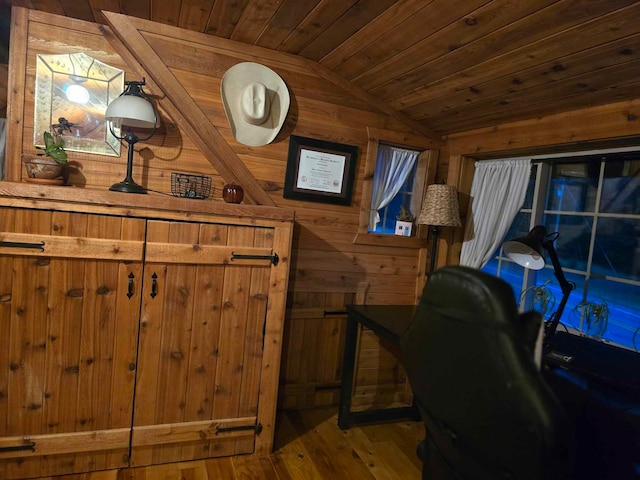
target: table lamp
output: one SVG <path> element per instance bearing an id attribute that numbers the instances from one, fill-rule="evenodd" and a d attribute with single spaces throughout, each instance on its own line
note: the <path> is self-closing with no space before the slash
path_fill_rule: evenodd
<path id="1" fill-rule="evenodd" d="M 140 82 L 132 81 L 125 82 L 126 87 L 124 92 L 109 104 L 105 113 L 105 119 L 108 123 L 111 134 L 120 140 L 124 140 L 128 143 L 127 172 L 124 181 L 111 185 L 110 190 L 127 193 L 147 194 L 146 189 L 135 182 L 132 177 L 134 144 L 140 141 L 145 141 L 152 137 L 155 132 L 157 114 L 147 95 L 141 88 L 146 84 L 144 80 Z M 133 131 L 138 128 L 152 129 L 151 133 L 143 138 L 139 138 Z M 114 126 L 119 129 L 120 134 L 125 131 L 124 135 L 118 135 L 114 130 Z"/>
<path id="2" fill-rule="evenodd" d="M 562 269 L 554 246 L 554 242 L 558 237 L 558 233 L 547 234 L 546 227 L 539 225 L 533 228 L 526 236 L 512 239 L 504 242 L 502 246 L 503 250 L 508 257 L 518 264 L 526 268 L 534 270 L 539 270 L 545 267 L 544 250 L 548 252 L 550 258 L 553 266 L 554 274 L 559 283 L 563 295 L 557 310 L 552 314 L 549 321 L 545 326 L 545 330 L 544 334 L 545 338 L 550 338 L 555 332 L 571 291 L 575 288 L 575 284 L 568 282 L 566 279 Z"/>
<path id="3" fill-rule="evenodd" d="M 459 214 L 459 207 L 457 190 L 455 186 L 442 184 L 434 184 L 427 187 L 426 193 L 420 213 L 416 221 L 417 224 L 423 224 L 433 226 L 432 231 L 433 235 L 430 268 L 430 272 L 434 271 L 437 248 L 437 242 L 441 226 L 450 226 L 457 227 L 461 226 L 461 222 Z"/>

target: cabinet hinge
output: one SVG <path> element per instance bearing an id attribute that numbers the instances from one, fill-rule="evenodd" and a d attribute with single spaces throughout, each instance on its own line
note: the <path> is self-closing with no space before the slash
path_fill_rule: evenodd
<path id="1" fill-rule="evenodd" d="M 44 253 L 45 248 L 44 247 L 45 243 L 43 241 L 36 243 L 11 242 L 8 241 L 0 241 L 0 247 L 21 248 L 33 249 L 37 249 Z"/>
<path id="2" fill-rule="evenodd" d="M 231 251 L 231 260 L 239 260 L 243 259 L 248 260 L 262 260 L 267 259 L 271 261 L 274 266 L 277 266 L 279 262 L 279 257 L 276 252 L 271 255 L 265 255 L 243 254 L 237 254 Z"/>
<path id="3" fill-rule="evenodd" d="M 0 447 L 0 453 L 10 452 L 14 452 L 28 450 L 34 452 L 37 450 L 35 449 L 36 443 L 34 442 L 29 442 L 31 443 L 20 445 L 10 446 L 4 447 Z"/>
<path id="4" fill-rule="evenodd" d="M 234 431 L 253 430 L 255 431 L 255 434 L 261 434 L 263 427 L 259 422 L 254 425 L 239 426 L 227 427 L 216 427 L 215 435 L 222 433 L 230 432 Z"/>

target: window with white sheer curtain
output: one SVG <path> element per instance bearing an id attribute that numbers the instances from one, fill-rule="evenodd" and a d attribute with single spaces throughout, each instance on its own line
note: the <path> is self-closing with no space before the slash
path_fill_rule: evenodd
<path id="1" fill-rule="evenodd" d="M 476 162 L 471 191 L 471 213 L 467 221 L 465 236 L 461 251 L 460 264 L 476 268 L 482 268 L 491 258 L 496 249 L 502 242 L 504 237 L 524 202 L 531 169 L 530 159 L 507 159 L 503 160 L 482 161 Z"/>
<path id="2" fill-rule="evenodd" d="M 593 338 L 636 351 L 640 351 L 640 150 L 624 149 L 583 152 L 532 159 L 530 178 L 524 203 L 507 232 L 505 239 L 522 237 L 536 225 L 543 225 L 548 232 L 557 234 L 554 244 L 563 271 L 568 281 L 575 285 L 560 319 L 559 329 Z M 482 271 L 501 277 L 511 285 L 522 309 L 536 309 L 549 320 L 563 294 L 547 254 L 545 267 L 540 270 L 528 270 L 513 262 L 498 245 Z"/>
<path id="3" fill-rule="evenodd" d="M 385 226 L 387 218 L 395 222 L 395 216 L 403 205 L 409 211 L 412 199 L 413 182 L 415 175 L 417 160 L 421 152 L 383 144 L 379 144 L 376 165 L 374 174 L 368 231 L 372 232 L 379 231 L 383 233 L 387 230 Z M 394 206 L 393 212 L 386 211 L 390 205 Z M 381 219 L 385 221 L 380 225 Z"/>

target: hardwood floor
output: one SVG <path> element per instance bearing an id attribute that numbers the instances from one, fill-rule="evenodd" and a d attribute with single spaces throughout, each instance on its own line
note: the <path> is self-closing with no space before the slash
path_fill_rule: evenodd
<path id="1" fill-rule="evenodd" d="M 337 426 L 337 409 L 292 410 L 278 413 L 274 453 L 267 457 L 260 458 L 249 455 L 136 468 L 57 477 L 51 477 L 47 480 L 308 480 L 419 480 L 421 464 L 415 453 L 417 445 L 424 435 L 424 428 L 421 422 L 401 422 L 355 427 L 343 432 Z"/>

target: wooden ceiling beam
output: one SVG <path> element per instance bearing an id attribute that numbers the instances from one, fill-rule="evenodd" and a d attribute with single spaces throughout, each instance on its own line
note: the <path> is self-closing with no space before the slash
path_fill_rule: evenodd
<path id="1" fill-rule="evenodd" d="M 133 70 L 142 76 L 146 73 L 157 87 L 164 93 L 165 97 L 160 99 L 159 103 L 177 122 L 225 181 L 229 183 L 234 182 L 243 186 L 245 193 L 245 201 L 262 205 L 276 205 L 273 201 L 189 94 L 145 39 L 129 17 L 111 12 L 102 11 L 115 36 L 108 34 L 105 28 L 105 37 Z"/>

